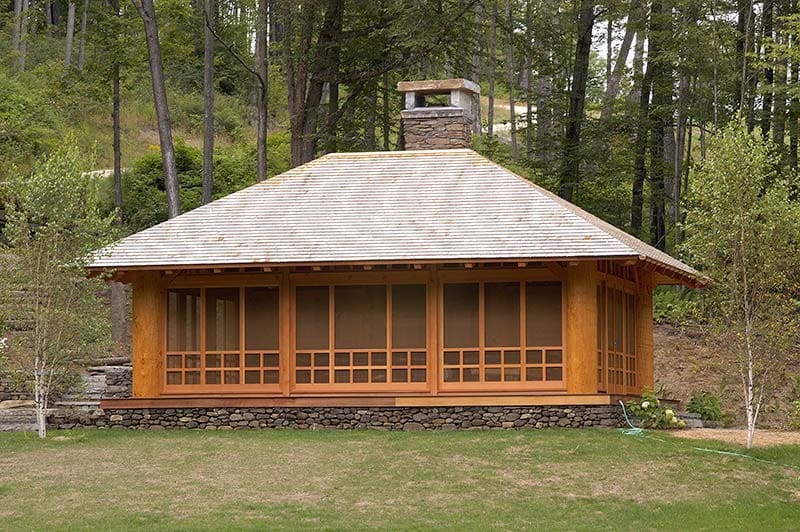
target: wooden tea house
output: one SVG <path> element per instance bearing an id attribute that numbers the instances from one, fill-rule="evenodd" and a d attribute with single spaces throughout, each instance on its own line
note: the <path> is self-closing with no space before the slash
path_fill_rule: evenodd
<path id="1" fill-rule="evenodd" d="M 663 284 L 700 285 L 704 280 L 695 270 L 470 150 L 470 137 L 476 126 L 478 87 L 465 79 L 400 83 L 399 90 L 406 94 L 404 120 L 406 151 L 366 153 L 333 153 L 130 236 L 98 253 L 91 267 L 132 286 L 133 398 L 103 401 L 106 408 L 163 408 L 204 406 L 384 406 L 608 405 L 654 385 L 652 289 Z"/>

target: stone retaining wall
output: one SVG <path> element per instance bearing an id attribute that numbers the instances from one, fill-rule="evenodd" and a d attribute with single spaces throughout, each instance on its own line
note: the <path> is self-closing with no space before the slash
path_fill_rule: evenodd
<path id="1" fill-rule="evenodd" d="M 304 408 L 286 407 L 264 408 L 211 408 L 72 410 L 55 413 L 49 417 L 49 427 L 66 429 L 90 427 L 100 427 L 161 430 L 169 428 L 219 430 L 258 428 L 337 429 L 426 430 L 542 428 L 549 427 L 616 427 L 622 424 L 621 409 L 617 406 L 532 406 L 528 407 L 400 407 L 388 408 L 328 407 Z"/>

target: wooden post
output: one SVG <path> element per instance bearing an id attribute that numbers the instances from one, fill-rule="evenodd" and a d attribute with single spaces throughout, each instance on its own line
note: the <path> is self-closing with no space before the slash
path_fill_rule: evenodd
<path id="1" fill-rule="evenodd" d="M 163 356 L 162 349 L 165 321 L 165 307 L 159 273 L 138 273 L 133 281 L 132 302 L 132 364 L 133 396 L 137 398 L 154 398 L 161 394 L 163 374 Z"/>
<path id="2" fill-rule="evenodd" d="M 596 299 L 597 271 L 596 261 L 584 261 L 568 267 L 566 285 L 566 380 L 567 392 L 571 394 L 594 394 L 598 392 L 597 383 L 597 342 L 596 337 L 597 303 Z"/>
<path id="3" fill-rule="evenodd" d="M 281 275 L 279 291 L 279 302 L 280 314 L 279 323 L 280 328 L 279 351 L 279 381 L 281 392 L 284 396 L 289 396 L 291 389 L 291 385 L 293 373 L 292 366 L 293 349 L 292 324 L 294 309 L 294 288 L 291 284 L 288 271 L 284 271 Z"/>
<path id="4" fill-rule="evenodd" d="M 639 387 L 653 390 L 654 386 L 653 317 L 653 300 L 654 278 L 652 270 L 640 268 L 638 274 L 639 282 L 638 292 L 636 300 L 636 351 L 638 371 L 637 379 Z"/>

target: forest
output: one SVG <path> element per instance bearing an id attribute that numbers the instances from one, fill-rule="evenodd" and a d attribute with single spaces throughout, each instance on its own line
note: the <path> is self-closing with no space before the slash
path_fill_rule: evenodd
<path id="1" fill-rule="evenodd" d="M 127 231 L 139 229 L 331 151 L 393 150 L 402 148 L 401 95 L 394 89 L 400 80 L 465 77 L 481 85 L 482 135 L 474 141 L 477 150 L 661 249 L 678 254 L 683 236 L 685 194 L 692 188 L 692 167 L 704 157 L 708 138 L 732 119 L 740 119 L 780 149 L 780 166 L 792 172 L 798 165 L 798 97 L 800 20 L 795 0 L 614 0 L 609 2 L 534 0 L 416 0 L 409 2 L 344 1 L 201 0 L 110 0 L 8 0 L 0 9 L 0 175 L 28 170 L 34 160 L 70 138 L 95 159 L 99 177 L 108 177 L 108 203 L 119 207 Z"/>
<path id="2" fill-rule="evenodd" d="M 481 132 L 472 139 L 476 151 L 656 247 L 680 258 L 708 275 L 709 291 L 658 290 L 654 308 L 657 321 L 700 326 L 713 345 L 714 370 L 729 374 L 750 428 L 755 427 L 762 404 L 786 415 L 788 426 L 800 427 L 800 377 L 796 376 L 800 328 L 800 206 L 797 174 L 800 131 L 800 8 L 795 0 L 414 0 L 399 2 L 380 0 L 81 0 L 7 0 L 0 5 L 0 222 L 6 225 L 0 240 L 0 302 L 17 300 L 20 286 L 66 297 L 51 321 L 58 332 L 71 320 L 86 333 L 77 351 L 84 352 L 100 340 L 109 317 L 96 315 L 98 287 L 86 281 L 81 259 L 110 240 L 151 226 L 331 152 L 404 150 L 400 80 L 467 78 L 480 86 Z M 116 282 L 111 289 L 111 315 L 124 315 L 124 295 Z M 0 315 L 0 326 L 10 329 L 20 324 Z M 110 335 L 118 342 L 123 334 L 115 322 Z"/>

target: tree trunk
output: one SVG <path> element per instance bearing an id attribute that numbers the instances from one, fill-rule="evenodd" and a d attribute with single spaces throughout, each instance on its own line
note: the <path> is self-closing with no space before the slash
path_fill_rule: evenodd
<path id="1" fill-rule="evenodd" d="M 762 137 L 765 141 L 769 138 L 769 134 L 771 127 L 771 117 L 773 97 L 774 72 L 770 60 L 765 60 L 766 65 L 763 72 L 764 79 L 762 86 L 762 90 L 763 96 L 762 101 L 761 122 L 760 124 Z M 762 18 L 762 38 L 766 46 L 773 38 L 773 6 L 774 0 L 765 0 Z"/>
<path id="2" fill-rule="evenodd" d="M 607 84 L 600 116 L 600 121 L 607 121 L 612 115 L 614 102 L 619 93 L 620 84 L 625 71 L 630 50 L 639 20 L 640 15 L 638 12 L 637 3 L 633 1 L 629 13 L 625 32 L 613 70 L 609 74 Z"/>
<path id="3" fill-rule="evenodd" d="M 649 62 L 647 68 L 639 83 L 638 117 L 634 145 L 634 174 L 632 186 L 631 215 L 631 233 L 637 237 L 641 237 L 643 218 L 644 184 L 647 178 L 646 157 L 648 141 L 649 108 L 651 90 L 652 66 Z"/>
<path id="4" fill-rule="evenodd" d="M 383 146 L 384 151 L 390 151 L 390 115 L 389 98 L 390 88 L 389 90 L 390 77 L 387 71 L 383 76 L 382 91 L 382 124 Z"/>
<path id="5" fill-rule="evenodd" d="M 19 26 L 18 63 L 17 63 L 19 72 L 25 71 L 27 51 L 27 31 L 29 19 L 29 4 L 30 0 L 21 0 L 21 10 Z"/>
<path id="6" fill-rule="evenodd" d="M 667 42 L 669 31 L 670 9 L 664 9 L 661 0 L 654 0 L 651 6 L 651 30 L 649 34 L 648 63 L 648 70 L 652 69 L 652 104 L 650 111 L 651 134 L 650 139 L 650 192 L 651 208 L 650 241 L 653 246 L 662 250 L 666 249 L 665 204 L 665 187 L 668 173 L 667 162 L 665 158 L 665 137 L 667 130 L 671 128 L 672 108 L 672 69 Z"/>
<path id="7" fill-rule="evenodd" d="M 14 0 L 14 10 L 12 24 L 12 50 L 18 54 L 20 50 L 21 29 L 23 2 L 28 0 Z"/>
<path id="8" fill-rule="evenodd" d="M 375 131 L 377 114 L 378 96 L 378 88 L 377 83 L 373 82 L 368 88 L 367 97 L 367 105 L 364 129 L 364 139 L 363 143 L 365 151 L 375 151 L 376 147 L 376 140 Z"/>
<path id="9" fill-rule="evenodd" d="M 63 66 L 64 74 L 67 73 L 71 65 L 74 34 L 75 8 L 75 2 L 69 2 L 68 7 L 68 12 L 66 33 L 65 46 L 65 50 Z"/>
<path id="10" fill-rule="evenodd" d="M 642 15 L 639 26 L 636 31 L 633 62 L 633 83 L 629 97 L 632 104 L 638 109 L 640 105 L 642 86 L 645 75 L 644 68 L 644 50 L 646 15 Z"/>
<path id="11" fill-rule="evenodd" d="M 214 180 L 213 173 L 215 131 L 214 122 L 214 37 L 211 26 L 216 24 L 216 15 L 215 0 L 204 0 L 204 51 L 204 83 L 203 87 L 204 105 L 203 152 L 202 183 L 202 204 L 206 204 L 212 201 Z"/>
<path id="12" fill-rule="evenodd" d="M 785 155 L 786 100 L 787 98 L 786 88 L 787 84 L 787 61 L 785 56 L 778 58 L 775 63 L 774 78 L 773 128 L 773 139 L 783 162 Z M 782 46 L 788 46 L 788 37 L 784 29 L 785 24 L 782 18 L 788 14 L 786 8 L 787 1 L 783 0 L 775 4 L 778 10 L 775 26 L 775 38 Z"/>
<path id="13" fill-rule="evenodd" d="M 120 215 L 123 202 L 122 190 L 121 143 L 121 106 L 120 83 L 120 66 L 116 48 L 113 56 L 112 77 L 112 110 L 113 154 L 114 190 L 114 204 L 117 211 L 117 220 L 121 225 L 121 219 Z M 120 18 L 120 9 L 119 0 L 112 0 L 112 7 L 115 17 Z"/>
<path id="14" fill-rule="evenodd" d="M 34 397 L 35 411 L 37 423 L 37 429 L 38 437 L 42 439 L 46 438 L 47 429 L 47 425 L 46 421 L 48 404 L 47 398 L 48 396 L 46 388 L 44 371 L 42 367 L 41 359 L 37 356 L 35 360 L 34 381 Z"/>
<path id="15" fill-rule="evenodd" d="M 514 35 L 513 31 L 514 25 L 513 13 L 511 0 L 507 0 L 507 21 L 509 26 L 506 59 L 508 75 L 509 106 L 510 120 L 510 136 L 512 152 L 512 159 L 516 160 L 518 156 L 516 117 L 516 108 L 514 94 L 515 79 L 514 60 L 514 44 L 513 39 Z"/>
<path id="16" fill-rule="evenodd" d="M 790 99 L 788 116 L 789 124 L 788 126 L 790 139 L 789 144 L 788 163 L 791 170 L 798 170 L 798 121 L 800 118 L 800 101 L 796 95 L 792 95 Z M 800 82 L 800 67 L 796 62 L 792 65 L 791 74 L 792 86 L 797 87 Z"/>
<path id="17" fill-rule="evenodd" d="M 84 0 L 82 11 L 80 37 L 79 41 L 78 62 L 77 68 L 79 72 L 83 72 L 85 61 L 85 50 L 87 27 L 88 10 L 89 0 Z"/>
<path id="18" fill-rule="evenodd" d="M 525 8 L 525 23 L 526 29 L 525 34 L 526 38 L 525 43 L 525 100 L 526 106 L 525 155 L 528 160 L 532 159 L 533 155 L 533 59 L 532 53 L 533 39 L 533 11 L 532 4 L 533 0 L 527 0 Z"/>
<path id="19" fill-rule="evenodd" d="M 301 10 L 301 24 L 296 53 L 286 46 L 286 66 L 289 95 L 290 128 L 291 132 L 291 159 L 293 167 L 305 163 L 315 158 L 318 139 L 317 126 L 324 82 L 321 75 L 332 62 L 332 53 L 338 48 L 344 12 L 344 0 L 328 0 L 328 4 L 319 33 L 314 57 L 311 57 L 311 45 L 314 34 L 314 14 L 312 9 Z M 288 35 L 292 34 L 293 19 L 292 6 L 287 6 L 286 26 Z M 334 116 L 329 116 L 328 127 L 335 127 L 340 111 Z M 348 99 L 355 97 L 363 86 L 352 88 Z"/>
<path id="20" fill-rule="evenodd" d="M 750 0 L 737 0 L 736 10 L 737 16 L 736 27 L 735 56 L 738 73 L 735 84 L 736 91 L 734 95 L 735 101 L 735 109 L 741 113 L 743 109 L 744 103 L 743 97 L 746 90 L 745 78 L 744 73 L 746 69 L 746 62 L 745 51 L 747 47 L 747 21 L 750 11 Z"/>
<path id="21" fill-rule="evenodd" d="M 142 18 L 147 44 L 154 102 L 157 117 L 161 154 L 167 197 L 168 217 L 173 218 L 179 215 L 181 210 L 180 205 L 179 186 L 177 174 L 170 116 L 168 106 L 156 17 L 153 0 L 131 0 Z"/>
<path id="22" fill-rule="evenodd" d="M 496 30 L 497 8 L 497 0 L 490 0 L 492 5 L 491 7 L 490 24 L 489 47 L 489 71 L 488 75 L 489 80 L 488 108 L 487 113 L 487 135 L 491 138 L 494 134 L 494 110 L 495 88 L 496 52 Z"/>
<path id="23" fill-rule="evenodd" d="M 572 82 L 569 98 L 569 111 L 567 116 L 559 195 L 568 201 L 572 201 L 577 191 L 579 181 L 580 161 L 580 139 L 581 127 L 584 117 L 584 112 L 593 26 L 595 16 L 594 9 L 594 2 L 586 0 L 581 0 L 580 9 L 578 16 L 578 33 L 575 51 Z"/>
<path id="24" fill-rule="evenodd" d="M 476 36 L 474 40 L 474 47 L 472 57 L 472 74 L 471 78 L 474 83 L 479 83 L 481 78 L 482 54 L 482 41 L 480 33 L 482 28 L 483 6 L 483 0 L 476 0 L 475 6 L 474 23 L 474 29 Z"/>
<path id="25" fill-rule="evenodd" d="M 687 122 L 688 118 L 687 108 L 688 108 L 691 89 L 688 74 L 683 74 L 679 83 L 678 109 L 676 133 L 676 143 L 674 156 L 671 197 L 671 219 L 675 229 L 675 241 L 676 247 L 681 241 L 681 234 L 679 228 L 681 224 L 681 214 L 682 182 L 684 171 L 684 157 L 686 149 Z"/>
<path id="26" fill-rule="evenodd" d="M 265 181 L 268 174 L 267 165 L 268 101 L 268 44 L 266 38 L 266 30 L 268 22 L 268 0 L 258 0 L 256 7 L 257 11 L 256 37 L 256 47 L 255 70 L 257 74 L 259 89 L 258 93 L 257 124 L 257 181 Z"/>

